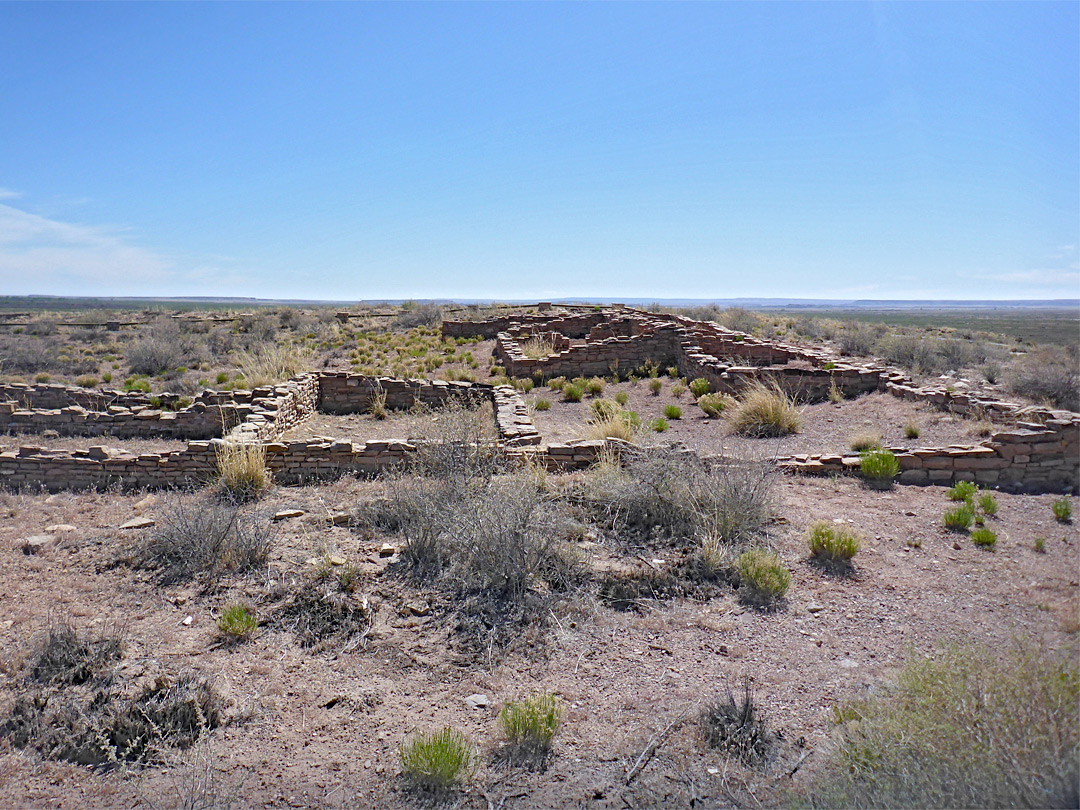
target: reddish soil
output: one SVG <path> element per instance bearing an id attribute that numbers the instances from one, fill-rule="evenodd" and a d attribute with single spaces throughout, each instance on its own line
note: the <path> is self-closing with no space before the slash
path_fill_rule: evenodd
<path id="1" fill-rule="evenodd" d="M 187 446 L 187 441 L 182 439 L 132 438 L 121 438 L 113 436 L 62 436 L 48 438 L 40 433 L 24 433 L 6 434 L 0 433 L 0 450 L 17 449 L 24 446 L 41 447 L 50 450 L 85 450 L 92 446 L 104 446 L 121 449 L 133 454 L 153 454 L 184 450 Z"/>
<path id="2" fill-rule="evenodd" d="M 410 608 L 436 597 L 392 572 L 377 551 L 383 539 L 320 523 L 321 517 L 379 493 L 382 484 L 346 479 L 333 484 L 271 491 L 260 509 L 301 508 L 307 515 L 281 523 L 269 567 L 207 594 L 193 587 L 160 587 L 150 575 L 114 561 L 138 533 L 116 528 L 135 514 L 157 515 L 162 505 L 139 494 L 0 494 L 0 716 L 6 716 L 21 688 L 26 652 L 57 615 L 69 613 L 84 631 L 120 626 L 125 640 L 119 678 L 137 680 L 188 667 L 210 675 L 231 702 L 230 723 L 208 735 L 207 742 L 156 767 L 103 770 L 41 760 L 35 753 L 0 743 L 0 807 L 175 807 L 187 793 L 186 780 L 204 773 L 205 761 L 220 773 L 219 797 L 235 789 L 243 807 L 412 807 L 426 802 L 403 789 L 396 748 L 408 731 L 453 723 L 487 750 L 498 740 L 497 712 L 500 702 L 541 688 L 561 695 L 568 709 L 546 774 L 501 769 L 485 758 L 465 791 L 450 802 L 458 807 L 679 807 L 724 805 L 742 777 L 703 744 L 695 719 L 698 703 L 750 676 L 768 722 L 811 753 L 792 784 L 809 777 L 828 749 L 832 706 L 841 697 L 878 691 L 909 657 L 930 654 L 943 640 L 976 640 L 999 646 L 1021 636 L 1077 656 L 1078 528 L 1053 521 L 1049 496 L 999 495 L 998 548 L 988 552 L 941 528 L 941 512 L 949 505 L 943 488 L 901 487 L 886 493 L 868 492 L 852 479 L 783 478 L 777 488 L 778 512 L 769 537 L 793 574 L 787 605 L 769 614 L 746 608 L 727 593 L 704 603 L 689 599 L 657 601 L 640 613 L 616 611 L 584 596 L 552 614 L 548 636 L 500 661 L 466 663 L 451 652 L 452 629 L 437 614 Z M 359 564 L 360 589 L 379 604 L 374 634 L 356 649 L 302 650 L 292 633 L 266 626 L 247 644 L 222 646 L 214 619 L 222 604 L 243 597 L 265 612 L 272 584 L 293 587 L 310 575 L 310 559 L 328 550 Z M 852 577 L 829 576 L 806 562 L 805 528 L 816 519 L 844 520 L 865 537 Z M 75 526 L 32 557 L 22 553 L 22 539 L 57 523 Z M 629 785 L 626 776 L 650 739 L 683 715 Z M 749 787 L 767 798 L 785 777 L 758 776 Z M 582 554 L 599 561 L 621 551 L 583 541 Z M 490 709 L 472 709 L 464 699 L 478 691 L 492 698 Z M 1033 551 L 1034 539 L 1045 538 L 1046 554 Z"/>

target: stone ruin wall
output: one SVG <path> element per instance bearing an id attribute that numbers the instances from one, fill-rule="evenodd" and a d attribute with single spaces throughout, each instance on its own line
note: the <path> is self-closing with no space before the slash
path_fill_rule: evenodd
<path id="1" fill-rule="evenodd" d="M 512 458 L 529 458 L 553 471 L 586 468 L 612 440 L 543 444 L 521 396 L 512 386 L 430 380 L 376 379 L 347 373 L 303 374 L 280 385 L 235 392 L 203 392 L 187 407 L 173 412 L 154 407 L 150 395 L 41 385 L 0 385 L 0 431 L 40 432 L 49 429 L 74 435 L 189 438 L 186 450 L 137 456 L 120 449 L 99 446 L 77 451 L 50 451 L 32 445 L 0 453 L 0 486 L 12 488 L 45 486 L 48 490 L 102 488 L 112 485 L 155 488 L 207 483 L 215 478 L 217 450 L 226 440 L 265 444 L 268 466 L 279 483 L 292 484 L 350 473 L 370 474 L 401 464 L 417 447 L 404 440 L 280 442 L 281 435 L 316 412 L 352 413 L 369 409 L 373 393 L 384 391 L 388 408 L 405 410 L 418 402 L 434 406 L 457 394 L 493 402 L 499 449 Z M 654 316 L 624 308 L 600 313 L 554 317 L 536 316 L 526 325 L 518 318 L 498 318 L 494 322 L 444 322 L 444 334 L 468 336 L 497 328 L 496 353 L 513 376 L 590 376 L 637 369 L 647 360 L 677 367 L 687 378 L 704 377 L 715 391 L 737 393 L 753 380 L 775 381 L 805 399 L 825 398 L 834 386 L 850 397 L 876 389 L 955 412 L 1017 422 L 979 445 L 894 450 L 901 465 L 900 483 L 948 485 L 963 480 L 1015 490 L 1042 491 L 1076 488 L 1080 477 L 1080 414 L 1029 406 L 935 388 L 918 388 L 903 372 L 872 364 L 852 363 L 827 352 L 775 344 L 676 316 Z M 857 471 L 858 457 L 852 454 L 821 454 L 779 458 L 781 468 L 808 474 L 834 474 Z M 546 329 L 567 335 L 567 349 L 534 361 L 521 355 L 517 342 Z M 176 404 L 175 395 L 159 395 L 160 402 Z"/>

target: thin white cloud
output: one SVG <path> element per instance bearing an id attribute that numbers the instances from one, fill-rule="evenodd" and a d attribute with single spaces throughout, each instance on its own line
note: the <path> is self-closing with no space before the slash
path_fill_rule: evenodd
<path id="1" fill-rule="evenodd" d="M 20 193 L 13 190 L 8 189 L 0 187 L 0 199 L 14 199 L 19 197 L 22 195 Z"/>
<path id="2" fill-rule="evenodd" d="M 1047 268 L 1045 269 L 1033 269 L 1006 273 L 990 274 L 985 277 L 990 280 L 1006 283 L 1023 284 L 1041 287 L 1071 287 L 1076 291 L 1080 291 L 1080 268 Z"/>
<path id="3" fill-rule="evenodd" d="M 167 280 L 175 272 L 171 261 L 152 251 L 134 244 L 116 229 L 68 223 L 31 213 L 6 204 L 0 204 L 0 277 L 8 293 L 47 292 L 92 294 L 99 285 L 102 292 L 114 293 L 127 287 L 134 291 L 143 290 Z"/>

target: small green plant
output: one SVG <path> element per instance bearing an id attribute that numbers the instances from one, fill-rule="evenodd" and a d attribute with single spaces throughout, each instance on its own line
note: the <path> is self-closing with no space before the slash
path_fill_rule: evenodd
<path id="1" fill-rule="evenodd" d="M 822 562 L 841 565 L 849 564 L 851 559 L 857 554 L 860 548 L 859 537 L 853 530 L 825 522 L 820 521 L 813 524 L 808 531 L 808 544 L 812 557 Z"/>
<path id="2" fill-rule="evenodd" d="M 850 441 L 849 445 L 852 450 L 861 453 L 868 450 L 877 450 L 882 448 L 882 442 L 881 438 L 878 434 L 870 433 L 863 433 L 855 435 Z"/>
<path id="3" fill-rule="evenodd" d="M 585 391 L 592 397 L 597 397 L 602 394 L 605 386 L 605 383 L 603 379 L 599 377 L 593 377 L 586 382 Z"/>
<path id="4" fill-rule="evenodd" d="M 906 439 L 917 439 L 920 435 L 920 428 L 912 421 L 910 421 L 904 425 L 903 432 Z"/>
<path id="5" fill-rule="evenodd" d="M 615 394 L 614 398 L 617 403 L 621 406 L 625 406 L 629 399 L 628 393 L 624 391 L 620 391 Z"/>
<path id="6" fill-rule="evenodd" d="M 475 757 L 475 748 L 463 733 L 451 727 L 447 727 L 440 730 L 431 732 L 416 732 L 404 741 L 399 750 L 403 775 L 417 787 L 430 790 L 443 790 L 455 786 L 468 774 Z"/>
<path id="7" fill-rule="evenodd" d="M 534 401 L 533 406 L 534 410 L 539 411 L 546 411 L 550 409 L 551 405 L 551 401 L 545 398 L 539 398 Z"/>
<path id="8" fill-rule="evenodd" d="M 649 390 L 654 396 L 658 396 L 661 392 L 663 384 L 661 379 L 657 377 L 653 377 L 649 379 L 648 386 Z"/>
<path id="9" fill-rule="evenodd" d="M 667 419 L 674 420 L 681 419 L 682 413 L 681 407 L 671 404 L 664 406 L 662 412 Z"/>
<path id="10" fill-rule="evenodd" d="M 1046 554 L 1046 543 L 1045 538 L 1040 538 L 1035 539 L 1033 548 L 1036 553 L 1042 554 Z"/>
<path id="11" fill-rule="evenodd" d="M 531 378 L 522 378 L 514 380 L 513 384 L 516 389 L 524 393 L 527 393 L 533 390 L 535 384 Z"/>
<path id="12" fill-rule="evenodd" d="M 218 628 L 225 636 L 235 639 L 248 639 L 253 635 L 258 626 L 258 620 L 254 613 L 243 603 L 233 603 L 225 607 L 218 619 Z"/>
<path id="13" fill-rule="evenodd" d="M 106 372 L 102 374 L 102 381 L 107 384 L 111 383 L 113 379 L 113 376 L 111 372 Z"/>
<path id="14" fill-rule="evenodd" d="M 662 417 L 659 417 L 649 422 L 649 428 L 655 432 L 660 433 L 664 432 L 669 429 L 669 425 L 668 420 Z"/>
<path id="15" fill-rule="evenodd" d="M 894 454 L 890 450 L 884 449 L 865 450 L 860 455 L 860 471 L 869 486 L 881 489 L 887 489 L 892 487 L 893 481 L 900 471 L 900 465 Z"/>
<path id="16" fill-rule="evenodd" d="M 123 390 L 127 392 L 133 392 L 150 393 L 151 387 L 149 381 L 144 379 L 129 378 L 124 381 Z"/>
<path id="17" fill-rule="evenodd" d="M 711 418 L 718 418 L 726 408 L 728 403 L 728 398 L 719 393 L 707 393 L 700 396 L 697 401 L 698 405 L 707 416 Z"/>
<path id="18" fill-rule="evenodd" d="M 844 394 L 841 388 L 836 385 L 835 380 L 830 383 L 829 395 L 828 396 L 830 403 L 835 404 L 839 404 L 844 401 Z"/>
<path id="19" fill-rule="evenodd" d="M 567 384 L 562 390 L 562 396 L 564 401 L 571 402 L 580 402 L 584 395 L 584 388 L 576 384 Z"/>
<path id="20" fill-rule="evenodd" d="M 1072 515 L 1072 506 L 1069 498 L 1062 498 L 1054 501 L 1051 505 L 1052 512 L 1056 520 L 1061 523 L 1067 523 L 1071 521 Z"/>
<path id="21" fill-rule="evenodd" d="M 38 383 L 48 383 L 51 378 L 49 374 L 43 372 L 37 374 L 34 379 Z"/>
<path id="22" fill-rule="evenodd" d="M 75 384 L 80 387 L 87 388 L 91 388 L 96 387 L 98 383 L 98 379 L 91 375 L 77 377 Z"/>
<path id="23" fill-rule="evenodd" d="M 978 507 L 986 517 L 995 517 L 999 510 L 998 502 L 992 493 L 986 492 L 978 497 Z"/>
<path id="24" fill-rule="evenodd" d="M 668 377 L 674 379 L 678 378 L 679 374 L 678 368 L 675 366 L 670 366 L 672 367 L 667 367 L 666 372 Z"/>
<path id="25" fill-rule="evenodd" d="M 229 376 L 227 372 L 221 371 L 216 376 L 215 381 L 217 385 L 223 385 L 228 382 Z"/>
<path id="26" fill-rule="evenodd" d="M 961 532 L 966 531 L 970 528 L 974 520 L 974 508 L 969 504 L 965 502 L 955 508 L 950 510 L 946 510 L 943 516 L 943 521 L 946 528 L 951 531 Z"/>
<path id="27" fill-rule="evenodd" d="M 710 387 L 708 380 L 699 377 L 693 380 L 689 384 L 689 388 L 692 394 L 696 398 L 700 398 L 709 393 Z"/>
<path id="28" fill-rule="evenodd" d="M 948 490 L 947 494 L 951 501 L 961 501 L 971 504 L 978 488 L 974 483 L 966 481 L 960 481 Z"/>
<path id="29" fill-rule="evenodd" d="M 739 555 L 735 563 L 735 569 L 738 574 L 744 600 L 767 607 L 773 605 L 784 597 L 790 585 L 791 574 L 783 565 L 778 555 L 774 552 L 759 548 L 752 548 Z"/>
<path id="30" fill-rule="evenodd" d="M 500 723 L 508 744 L 507 749 L 508 758 L 513 762 L 531 767 L 542 767 L 550 751 L 552 743 L 560 725 L 563 713 L 563 707 L 558 697 L 550 693 L 537 693 L 521 701 L 507 701 L 500 713 Z"/>
<path id="31" fill-rule="evenodd" d="M 971 532 L 970 537 L 974 544 L 981 547 L 991 548 L 996 544 L 997 536 L 995 532 L 987 528 L 978 528 Z"/>
<path id="32" fill-rule="evenodd" d="M 557 391 L 561 391 L 567 383 L 566 377 L 561 376 L 550 378 L 547 382 L 547 386 L 550 390 Z"/>

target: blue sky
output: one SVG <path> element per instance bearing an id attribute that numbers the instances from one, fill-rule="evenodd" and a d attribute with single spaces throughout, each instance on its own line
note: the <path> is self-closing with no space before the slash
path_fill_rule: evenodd
<path id="1" fill-rule="evenodd" d="M 223 295 L 335 299 L 430 297 L 541 298 L 555 297 L 1076 298 L 1080 291 L 1080 3 L 1051 3 L 552 3 L 145 3 L 0 3 L 0 294 Z"/>

